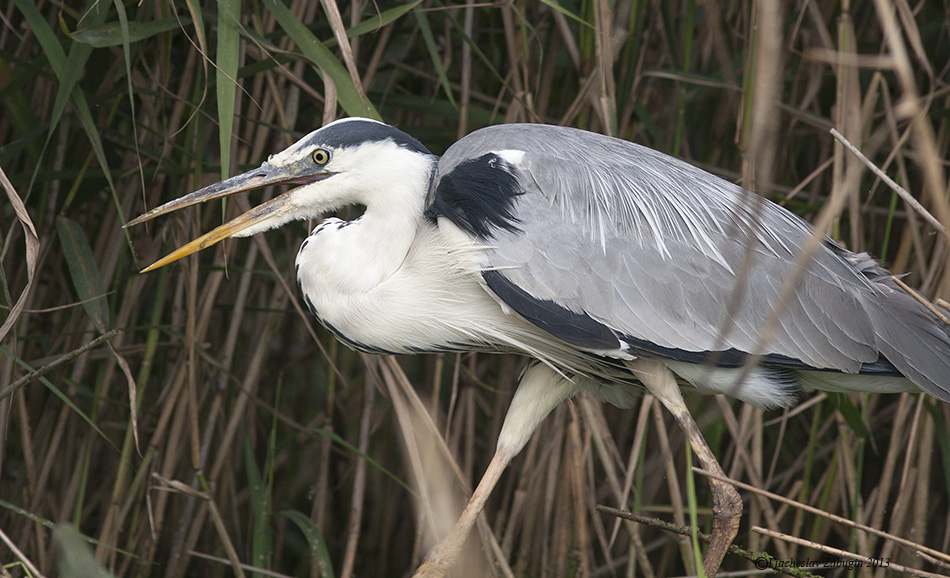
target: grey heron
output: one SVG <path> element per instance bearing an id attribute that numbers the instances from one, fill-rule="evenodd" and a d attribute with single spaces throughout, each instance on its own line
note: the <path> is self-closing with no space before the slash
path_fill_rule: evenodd
<path id="1" fill-rule="evenodd" d="M 452 145 L 441 158 L 403 131 L 371 119 L 349 118 L 315 130 L 258 167 L 165 204 L 130 222 L 129 226 L 197 203 L 271 185 L 296 186 L 187 244 L 145 269 L 150 271 L 229 237 L 253 235 L 292 221 L 314 218 L 348 205 L 365 205 L 364 215 L 352 221 L 325 218 L 302 243 L 295 262 L 299 291 L 310 312 L 345 343 L 362 351 L 396 354 L 469 350 L 521 353 L 533 360 L 522 375 L 497 442 L 496 453 L 451 534 L 428 555 L 418 575 L 442 575 L 451 564 L 503 470 L 553 408 L 581 390 L 621 407 L 629 406 L 642 386 L 664 404 L 685 432 L 704 469 L 724 475 L 683 401 L 681 385 L 708 393 L 723 393 L 763 408 L 787 407 L 805 390 L 893 392 L 922 391 L 950 403 L 950 327 L 904 290 L 866 254 L 854 254 L 825 237 L 802 269 L 795 264 L 814 232 L 809 224 L 788 211 L 698 168 L 646 147 L 576 129 L 541 125 L 498 125 L 475 131 Z M 712 478 L 714 530 L 704 561 L 705 574 L 714 576 L 737 531 L 743 502 L 733 486 Z M 775 311 L 770 339 L 762 335 Z"/>

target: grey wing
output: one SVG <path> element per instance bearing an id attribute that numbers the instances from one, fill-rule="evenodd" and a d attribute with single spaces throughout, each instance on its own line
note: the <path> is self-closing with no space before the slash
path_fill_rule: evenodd
<path id="1" fill-rule="evenodd" d="M 926 309 L 895 287 L 867 257 L 852 254 L 828 241 L 816 254 L 781 310 L 774 336 L 763 344 L 763 330 L 795 268 L 796 260 L 811 233 L 809 225 L 778 206 L 703 171 L 651 149 L 573 129 L 536 125 L 502 125 L 474 132 L 451 147 L 439 164 L 439 187 L 433 191 L 428 212 L 447 217 L 487 246 L 482 274 L 489 288 L 521 315 L 561 339 L 587 349 L 725 366 L 740 366 L 750 353 L 764 353 L 769 363 L 795 368 L 831 369 L 848 373 L 901 373 L 938 398 L 950 399 L 950 330 L 939 327 Z"/>

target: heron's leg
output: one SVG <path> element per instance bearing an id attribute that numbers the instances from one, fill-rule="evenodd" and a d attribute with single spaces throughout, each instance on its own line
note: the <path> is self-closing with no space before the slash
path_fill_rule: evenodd
<path id="1" fill-rule="evenodd" d="M 575 383 L 545 365 L 538 363 L 528 367 L 523 374 L 506 416 L 497 444 L 495 454 L 451 533 L 428 553 L 424 562 L 413 576 L 417 578 L 432 578 L 444 576 L 454 563 L 465 541 L 502 473 L 510 462 L 524 447 L 542 420 L 558 405 L 575 394 L 579 390 Z"/>
<path id="2" fill-rule="evenodd" d="M 694 452 L 705 470 L 723 477 L 726 476 L 718 461 L 705 441 L 696 423 L 686 407 L 679 387 L 672 372 L 665 366 L 658 362 L 644 359 L 638 359 L 630 364 L 637 376 L 645 386 L 670 412 L 687 436 Z M 704 573 L 710 578 L 714 578 L 727 551 L 737 533 L 743 508 L 742 499 L 733 485 L 711 478 L 709 482 L 713 493 L 713 527 L 712 538 L 703 562 Z"/>

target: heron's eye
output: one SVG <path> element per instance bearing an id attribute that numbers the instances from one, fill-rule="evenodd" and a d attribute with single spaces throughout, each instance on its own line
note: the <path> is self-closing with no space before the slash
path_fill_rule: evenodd
<path id="1" fill-rule="evenodd" d="M 324 166 L 330 161 L 331 157 L 331 153 L 327 150 L 322 148 L 318 148 L 311 153 L 311 157 L 314 163 L 320 166 Z"/>

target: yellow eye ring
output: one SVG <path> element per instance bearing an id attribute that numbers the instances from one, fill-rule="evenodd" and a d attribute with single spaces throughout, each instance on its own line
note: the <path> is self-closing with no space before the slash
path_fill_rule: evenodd
<path id="1" fill-rule="evenodd" d="M 314 150 L 311 154 L 311 158 L 316 165 L 322 166 L 326 165 L 330 161 L 331 157 L 331 153 L 327 149 L 319 148 Z"/>

